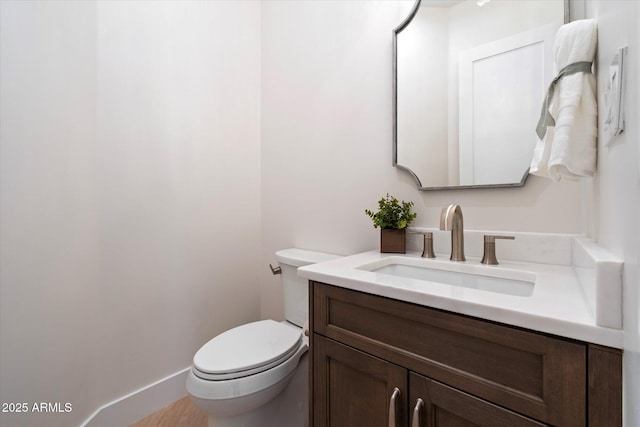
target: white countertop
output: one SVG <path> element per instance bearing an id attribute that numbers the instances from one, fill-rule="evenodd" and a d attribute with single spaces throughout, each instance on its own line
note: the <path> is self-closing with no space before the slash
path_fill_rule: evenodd
<path id="1" fill-rule="evenodd" d="M 487 266 L 480 264 L 480 258 L 468 257 L 465 266 L 471 266 L 479 272 L 489 269 L 514 270 L 535 275 L 535 284 L 532 296 L 516 296 L 396 276 L 358 269 L 357 267 L 380 261 L 391 256 L 421 258 L 418 252 L 410 252 L 405 255 L 381 253 L 377 251 L 372 251 L 298 268 L 298 275 L 304 278 L 354 290 L 503 323 L 528 329 L 617 348 L 623 348 L 623 330 L 597 326 L 595 309 L 590 304 L 584 287 L 572 266 L 530 263 L 514 261 L 501 261 L 499 266 Z M 439 255 L 435 260 L 423 259 L 424 265 L 448 263 L 459 264 L 448 260 L 448 256 Z"/>

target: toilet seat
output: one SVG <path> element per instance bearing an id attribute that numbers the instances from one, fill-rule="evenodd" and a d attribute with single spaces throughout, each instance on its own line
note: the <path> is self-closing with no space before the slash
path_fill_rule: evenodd
<path id="1" fill-rule="evenodd" d="M 270 320 L 265 322 L 260 326 L 248 326 L 258 322 L 238 326 L 239 332 L 229 333 L 234 330 L 225 332 L 207 343 L 201 350 L 207 347 L 208 351 L 198 352 L 198 365 L 196 365 L 196 357 L 187 378 L 187 389 L 191 396 L 197 399 L 203 399 L 211 405 L 218 401 L 221 406 L 218 411 L 226 411 L 233 406 L 230 399 L 237 399 L 241 398 L 254 399 L 261 393 L 274 393 L 286 386 L 296 369 L 300 359 L 308 349 L 307 338 L 302 336 L 302 329 L 287 322 L 280 323 Z M 216 365 L 212 363 L 216 358 L 212 351 L 219 346 L 221 342 L 227 343 L 234 342 L 233 337 L 257 338 L 249 332 L 245 334 L 245 330 L 264 331 L 266 336 L 279 337 L 283 340 L 274 339 L 275 347 L 286 350 L 273 350 L 268 361 L 256 362 L 260 358 L 254 357 L 254 363 L 248 363 L 249 357 L 236 357 L 239 349 L 243 350 L 258 345 L 245 342 L 240 343 L 238 348 L 225 347 L 225 358 L 242 363 L 226 364 L 224 369 L 220 369 L 224 364 Z M 231 337 L 215 340 L 228 332 Z M 293 350 L 289 350 L 293 341 Z M 233 372 L 224 372 L 226 369 Z M 267 394 L 260 398 L 266 398 Z M 261 350 L 256 350 L 256 354 Z M 198 366 L 205 371 L 200 370 Z"/>
<path id="2" fill-rule="evenodd" d="M 194 356 L 193 371 L 195 375 L 204 380 L 216 381 L 236 379 L 260 373 L 279 365 L 292 357 L 299 349 L 303 340 L 302 333 L 299 328 L 291 326 L 271 320 L 264 320 L 242 325 L 227 331 L 217 336 L 205 344 Z"/>

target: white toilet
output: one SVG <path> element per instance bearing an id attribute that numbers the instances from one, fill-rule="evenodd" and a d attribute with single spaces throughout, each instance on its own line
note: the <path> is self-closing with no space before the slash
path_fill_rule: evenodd
<path id="1" fill-rule="evenodd" d="M 303 332 L 303 327 L 308 318 L 308 280 L 297 277 L 297 267 L 337 258 L 333 255 L 298 249 L 286 249 L 275 253 L 281 268 L 286 321 L 263 320 L 239 326 L 217 336 L 200 348 L 194 357 L 192 368 L 187 379 L 187 389 L 194 403 L 209 415 L 208 427 L 306 427 L 308 423 L 308 339 Z"/>

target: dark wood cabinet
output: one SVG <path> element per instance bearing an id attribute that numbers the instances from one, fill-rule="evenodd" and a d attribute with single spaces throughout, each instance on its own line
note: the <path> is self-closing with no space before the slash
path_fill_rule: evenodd
<path id="1" fill-rule="evenodd" d="M 414 405 L 411 411 L 413 427 L 539 427 L 548 425 L 536 421 L 481 399 L 423 376 L 410 372 L 410 401 Z M 423 404 L 418 403 L 422 400 Z"/>
<path id="2" fill-rule="evenodd" d="M 324 284 L 310 282 L 311 342 L 311 427 L 392 426 L 401 427 L 532 426 L 621 426 L 621 351 L 562 338 Z"/>
<path id="3" fill-rule="evenodd" d="M 317 350 L 313 352 L 313 362 L 315 373 L 314 425 L 319 426 L 345 427 L 354 426 L 388 427 L 389 412 L 390 404 L 403 409 L 396 414 L 400 426 L 406 424 L 405 411 L 407 399 L 407 370 L 396 365 L 317 335 L 313 340 Z M 400 392 L 395 395 L 395 402 L 390 401 L 396 389 Z"/>

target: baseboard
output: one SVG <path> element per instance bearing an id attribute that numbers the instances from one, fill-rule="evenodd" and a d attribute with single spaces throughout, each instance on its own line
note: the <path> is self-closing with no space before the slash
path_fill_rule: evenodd
<path id="1" fill-rule="evenodd" d="M 80 427 L 122 427 L 127 426 L 176 401 L 187 395 L 185 383 L 190 368 L 186 368 L 178 372 L 104 405 L 94 412 Z"/>

